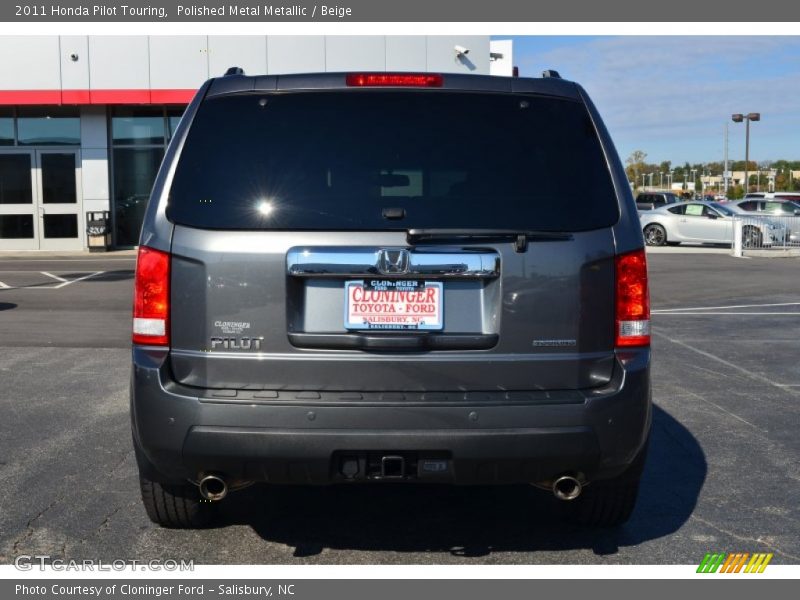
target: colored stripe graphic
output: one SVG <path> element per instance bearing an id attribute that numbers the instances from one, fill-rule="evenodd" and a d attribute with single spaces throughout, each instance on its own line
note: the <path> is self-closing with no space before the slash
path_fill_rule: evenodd
<path id="1" fill-rule="evenodd" d="M 707 553 L 701 562 L 696 572 L 701 573 L 715 573 L 727 556 L 725 553 Z"/>
<path id="2" fill-rule="evenodd" d="M 706 553 L 695 571 L 698 573 L 716 573 L 716 572 L 729 574 L 742 572 L 747 573 L 763 573 L 773 557 L 773 553 L 740 553 Z"/>
<path id="3" fill-rule="evenodd" d="M 732 572 L 732 568 L 739 556 L 739 554 L 729 554 L 727 558 L 721 568 L 720 573 L 728 573 Z"/>
<path id="4" fill-rule="evenodd" d="M 705 568 L 711 557 L 711 553 L 706 553 L 703 559 L 699 565 L 696 571 L 697 573 L 701 573 L 705 572 Z"/>
<path id="5" fill-rule="evenodd" d="M 742 553 L 741 557 L 737 563 L 735 568 L 733 572 L 735 573 L 739 573 L 748 557 L 749 557 L 749 553 Z"/>
<path id="6" fill-rule="evenodd" d="M 719 553 L 716 562 L 713 564 L 708 572 L 712 573 L 716 573 L 718 569 L 722 564 L 726 557 L 726 553 Z"/>
<path id="7" fill-rule="evenodd" d="M 771 559 L 773 555 L 765 553 L 758 553 L 753 555 L 753 557 L 744 570 L 745 573 L 762 573 Z"/>
<path id="8" fill-rule="evenodd" d="M 768 553 L 765 558 L 758 571 L 758 573 L 763 573 L 766 567 L 769 563 L 773 557 L 773 553 Z"/>

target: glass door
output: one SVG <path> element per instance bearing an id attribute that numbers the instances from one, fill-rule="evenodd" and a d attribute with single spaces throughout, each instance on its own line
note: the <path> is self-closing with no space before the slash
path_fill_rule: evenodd
<path id="1" fill-rule="evenodd" d="M 0 250 L 35 250 L 39 248 L 39 222 L 37 210 L 37 184 L 35 166 L 35 153 L 31 151 L 16 150 L 0 150 Z"/>
<path id="2" fill-rule="evenodd" d="M 83 229 L 81 219 L 80 177 L 78 154 L 76 150 L 36 150 L 37 168 L 37 210 L 39 249 L 46 250 L 79 251 L 83 248 Z"/>

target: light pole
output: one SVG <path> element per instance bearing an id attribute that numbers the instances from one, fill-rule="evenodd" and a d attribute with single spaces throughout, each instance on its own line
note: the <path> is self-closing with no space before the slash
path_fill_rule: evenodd
<path id="1" fill-rule="evenodd" d="M 654 173 L 650 173 L 649 175 L 648 173 L 649 181 L 649 187 L 652 188 L 653 186 L 653 177 Z"/>
<path id="2" fill-rule="evenodd" d="M 691 169 L 690 171 L 692 175 L 692 197 L 696 197 L 696 177 L 697 169 Z"/>
<path id="3" fill-rule="evenodd" d="M 737 113 L 732 115 L 732 121 L 738 123 L 745 121 L 746 123 L 746 144 L 745 167 L 745 183 L 744 192 L 747 193 L 749 186 L 749 139 L 750 121 L 760 121 L 760 113 L 749 113 L 745 115 Z"/>
<path id="4" fill-rule="evenodd" d="M 646 178 L 646 174 L 643 173 L 642 176 L 643 180 L 642 181 L 642 188 L 644 188 L 646 187 L 646 183 L 645 178 Z"/>
<path id="5" fill-rule="evenodd" d="M 659 172 L 660 178 L 660 188 L 663 189 L 663 180 L 664 172 Z"/>

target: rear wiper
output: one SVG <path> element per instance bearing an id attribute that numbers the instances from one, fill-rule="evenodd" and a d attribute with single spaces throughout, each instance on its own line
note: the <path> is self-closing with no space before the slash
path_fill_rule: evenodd
<path id="1" fill-rule="evenodd" d="M 514 241 L 515 251 L 520 253 L 526 251 L 529 241 L 569 241 L 573 239 L 572 234 L 561 232 L 508 230 L 504 229 L 409 229 L 407 233 L 407 243 L 412 244 L 423 242 L 437 242 L 442 243 L 468 240 L 472 241 L 477 240 L 488 242 Z"/>

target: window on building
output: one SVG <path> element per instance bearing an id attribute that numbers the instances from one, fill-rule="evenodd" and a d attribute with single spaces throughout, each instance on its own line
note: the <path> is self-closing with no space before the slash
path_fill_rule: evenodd
<path id="1" fill-rule="evenodd" d="M 0 107 L 0 146 L 14 146 L 16 137 L 15 133 L 14 112 L 12 107 Z"/>
<path id="2" fill-rule="evenodd" d="M 80 145 L 80 121 L 77 107 L 17 107 L 17 139 L 18 145 L 30 146 L 35 145 Z"/>
<path id="3" fill-rule="evenodd" d="M 164 144 L 166 135 L 164 108 L 146 107 L 119 107 L 114 110 L 112 118 L 112 143 L 116 145 L 141 145 Z"/>
<path id="4" fill-rule="evenodd" d="M 114 236 L 116 247 L 136 246 L 149 195 L 167 146 L 184 111 L 184 107 L 151 107 L 121 106 L 112 108 L 110 118 L 111 158 Z"/>
<path id="5" fill-rule="evenodd" d="M 77 107 L 44 106 L 21 106 L 19 107 L 0 107 L 0 146 L 48 146 L 59 145 L 76 146 L 80 145 L 80 124 L 79 111 Z"/>

